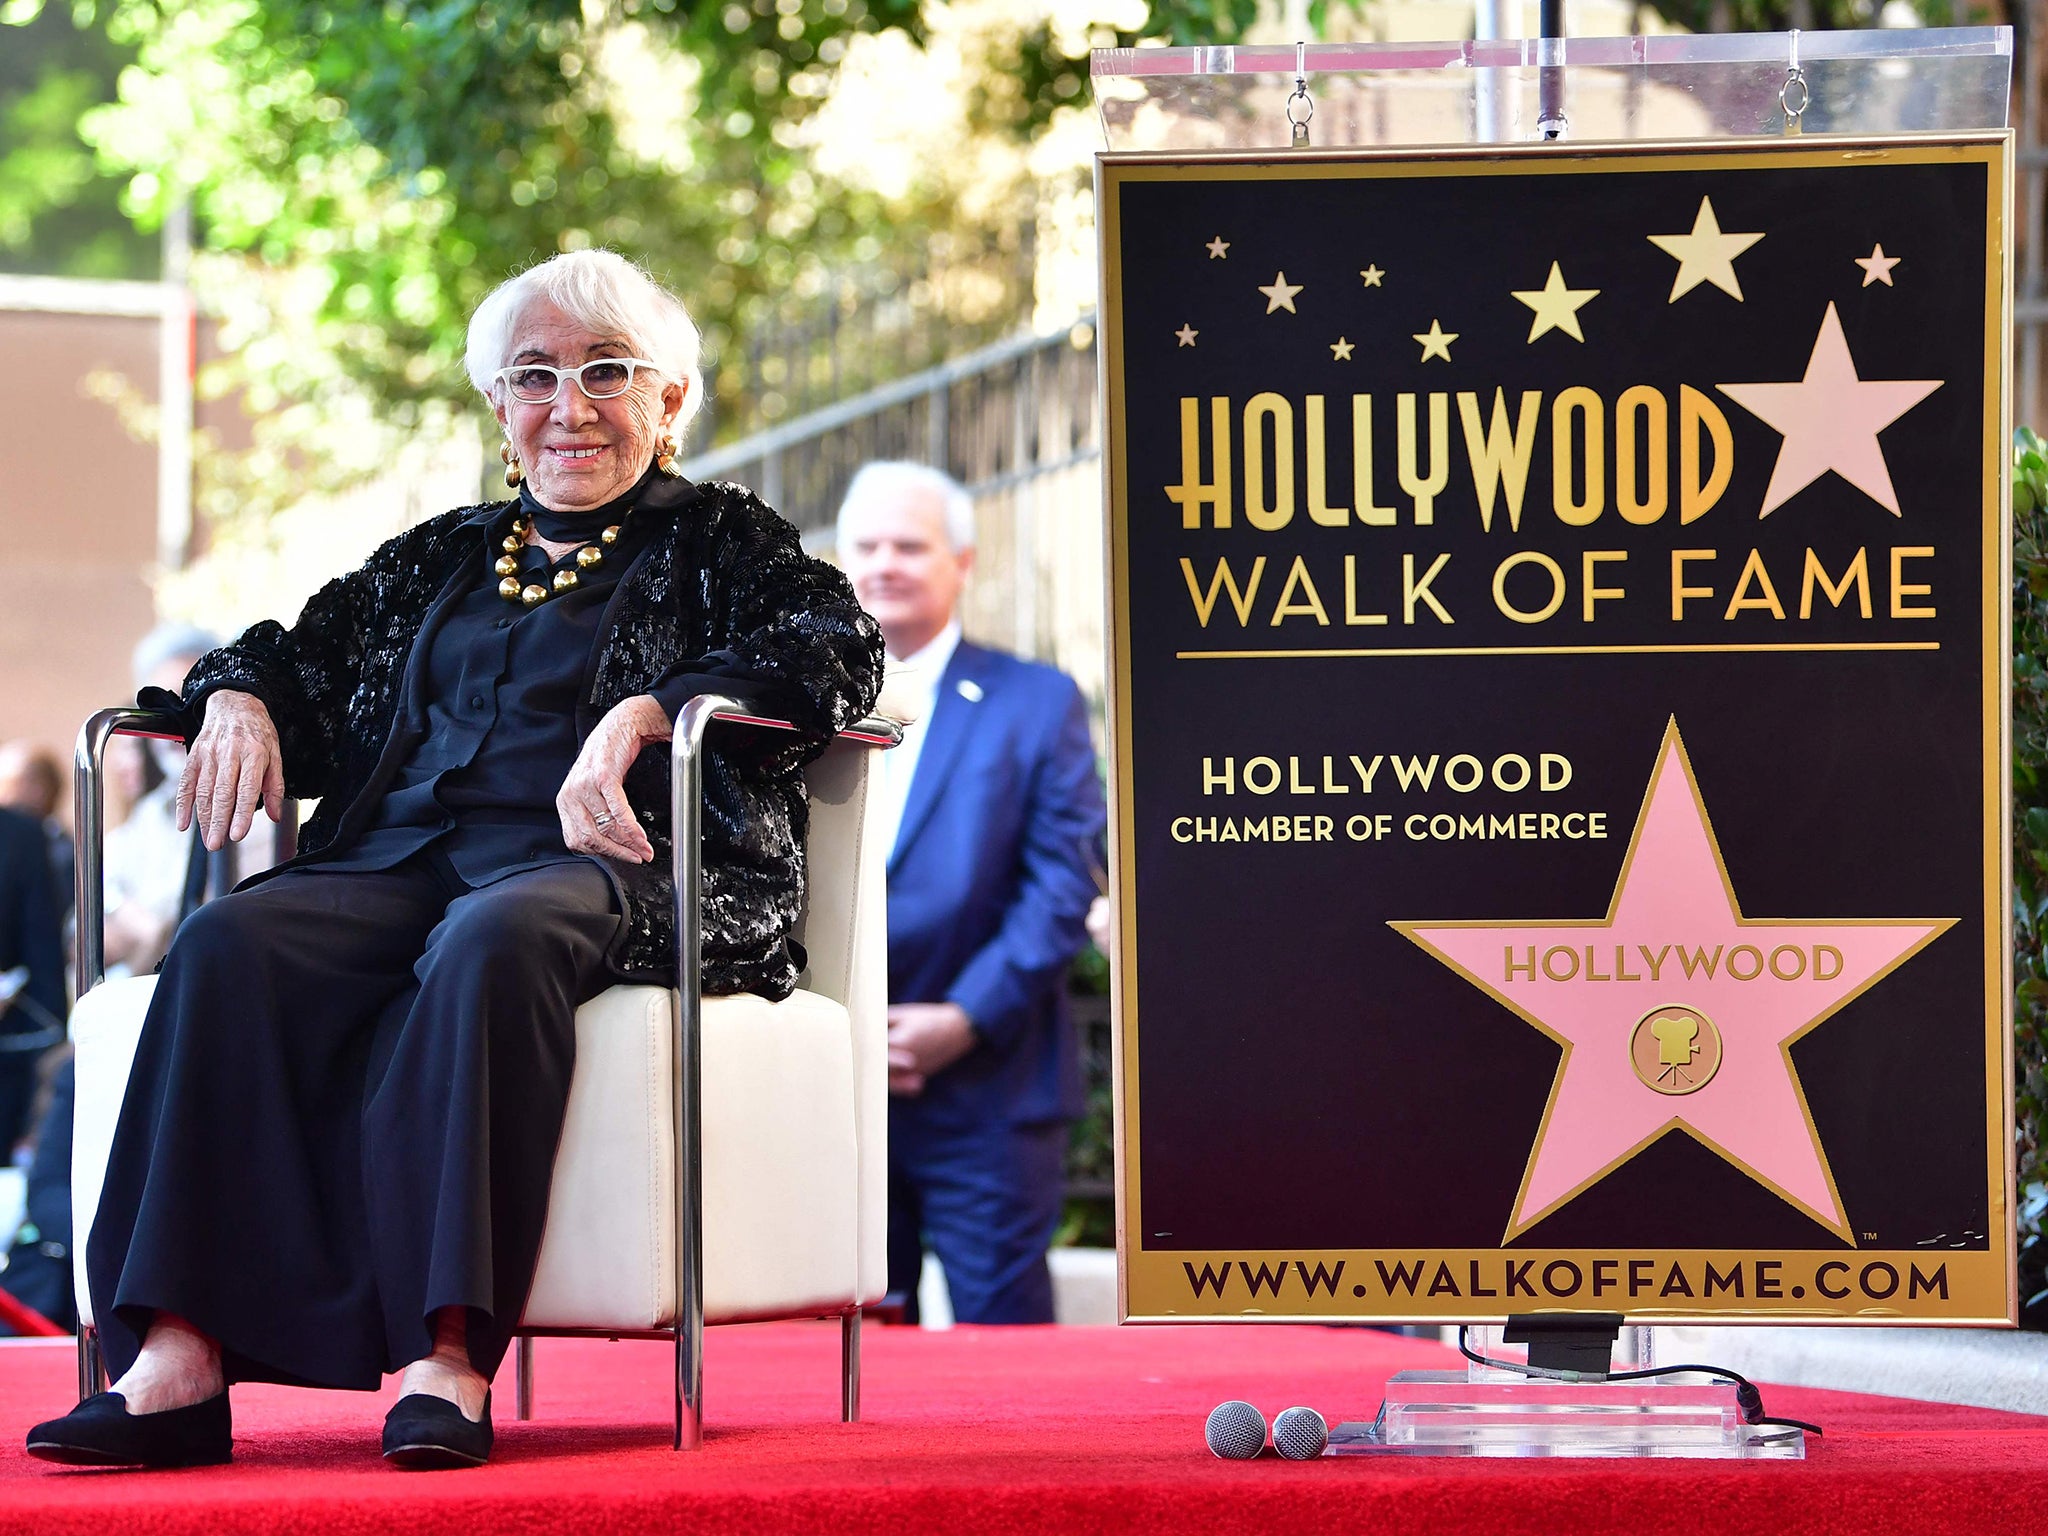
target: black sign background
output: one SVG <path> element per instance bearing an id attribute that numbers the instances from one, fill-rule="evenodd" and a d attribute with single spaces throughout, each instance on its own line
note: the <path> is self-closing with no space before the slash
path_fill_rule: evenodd
<path id="1" fill-rule="evenodd" d="M 2000 450 L 1996 316 L 1998 169 L 1982 152 L 1916 163 L 1815 155 L 1803 166 L 1714 153 L 1522 174 L 1436 174 L 1412 161 L 1160 175 L 1106 165 L 1112 399 L 1121 406 L 1118 590 L 1125 935 L 1127 1108 L 1141 1103 L 1126 1244 L 1149 1253 L 1499 1249 L 1558 1064 L 1560 1048 L 1386 925 L 1391 921 L 1595 919 L 1605 912 L 1667 721 L 1676 717 L 1744 914 L 1788 918 L 1954 916 L 1956 927 L 1795 1045 L 1792 1060 L 1862 1249 L 1983 1252 L 2004 1223 L 1999 1060 L 1987 1048 L 1997 895 L 1998 660 L 1985 651 L 1999 599 L 1986 477 Z M 1234 524 L 1188 531 L 1165 489 L 1182 479 L 1181 399 L 1198 397 L 1207 475 L 1211 396 L 1229 397 L 1233 429 L 1258 391 L 1288 396 L 1300 435 L 1304 396 L 1328 401 L 1330 501 L 1352 503 L 1350 397 L 1374 395 L 1378 500 L 1401 509 L 1398 527 L 1248 526 L 1239 443 Z M 1711 397 L 1734 432 L 1734 479 L 1698 522 L 1628 526 L 1613 509 L 1613 416 L 1608 416 L 1609 510 L 1593 527 L 1568 527 L 1551 512 L 1550 404 L 1558 390 L 1588 385 L 1608 404 L 1637 384 L 1671 401 L 1674 484 L 1680 386 Z M 1845 1242 L 1692 1138 L 1670 1133 L 1507 1245 L 1524 1249 L 1835 1250 Z M 1758 519 L 1782 438 L 1714 386 L 1799 379 L 1832 302 L 1862 379 L 1944 381 L 1880 436 L 1902 517 L 1831 473 Z M 1454 401 L 1451 476 L 1428 527 L 1415 527 L 1394 476 L 1394 395 L 1501 389 L 1545 394 L 1520 531 L 1482 529 Z M 1203 796 L 1204 759 L 1298 758 L 1455 753 L 1568 756 L 1573 782 L 1559 794 L 1307 797 Z M 1865 642 L 1938 641 L 1939 651 L 1201 658 L 1216 650 Z M 1186 844 L 1169 835 L 1173 817 L 1396 811 L 1394 837 L 1366 842 Z M 1411 811 L 1507 814 L 1532 808 L 1605 811 L 1606 841 L 1409 841 L 1397 828 Z M 1707 284 L 1670 302 L 1676 262 L 1646 236 L 1689 231 L 1705 196 L 1724 230 L 1766 234 L 1736 260 L 1741 302 Z M 1489 583 L 1500 559 L 1523 548 L 1554 556 L 1571 583 L 1555 618 L 1519 625 L 1497 611 Z M 1836 572 L 1867 546 L 1876 617 L 1830 608 L 1795 616 L 1806 548 Z M 1541 288 L 1554 260 L 1572 288 L 1600 290 L 1578 313 L 1586 338 L 1528 337 L 1532 312 L 1510 293 Z M 1269 568 L 1249 626 L 1223 600 L 1199 625 L 1180 561 L 1206 583 L 1220 558 L 1242 573 L 1262 554 Z M 1933 588 L 1937 619 L 1888 618 L 1891 546 L 1934 546 L 1906 575 Z M 1283 575 L 1302 555 L 1336 623 L 1268 622 Z M 1753 546 L 1792 616 L 1720 613 Z M 1402 623 L 1401 556 L 1422 568 L 1451 554 L 1431 589 L 1457 621 Z M 1687 573 L 1717 591 L 1673 623 L 1667 571 L 1672 548 L 1717 550 Z M 1580 617 L 1580 553 L 1627 550 L 1600 578 L 1629 594 Z M 1358 605 L 1391 617 L 1384 628 L 1342 624 L 1344 556 L 1357 556 Z M 1892 284 L 1865 285 L 1857 259 L 1878 244 L 1900 260 Z M 1525 608 L 1542 604 L 1546 580 L 1524 569 L 1506 589 Z M 1450 361 L 1417 359 L 1432 322 L 1455 334 Z M 1268 313 L 1262 286 L 1284 271 L 1297 311 Z"/>

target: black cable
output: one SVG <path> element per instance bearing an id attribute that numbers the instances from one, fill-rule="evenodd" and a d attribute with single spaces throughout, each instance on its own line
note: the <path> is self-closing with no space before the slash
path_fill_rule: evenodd
<path id="1" fill-rule="evenodd" d="M 1540 1367 L 1521 1362 L 1495 1360 L 1480 1355 L 1468 1347 L 1466 1325 L 1459 1326 L 1458 1350 L 1471 1362 L 1491 1369 L 1572 1383 L 1594 1380 L 1617 1382 L 1648 1379 L 1684 1373 L 1701 1374 L 1724 1381 L 1735 1388 L 1737 1403 L 1747 1424 L 1791 1427 L 1816 1435 L 1825 1434 L 1820 1426 L 1801 1420 L 1766 1415 L 1760 1391 L 1751 1381 L 1729 1368 L 1702 1364 L 1680 1364 L 1599 1375 Z"/>

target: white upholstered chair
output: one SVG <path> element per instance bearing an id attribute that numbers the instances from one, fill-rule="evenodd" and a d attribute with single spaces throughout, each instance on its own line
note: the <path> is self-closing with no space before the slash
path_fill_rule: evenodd
<path id="1" fill-rule="evenodd" d="M 577 1012 L 577 1056 L 536 1277 L 515 1345 L 516 1415 L 531 1416 L 533 1335 L 669 1339 L 676 1350 L 675 1445 L 694 1449 L 702 1438 L 702 1328 L 709 1323 L 831 1315 L 841 1319 L 842 1418 L 858 1418 L 860 1307 L 883 1296 L 886 1278 L 886 973 L 884 852 L 871 834 L 870 764 L 901 735 L 894 723 L 873 718 L 844 733 L 809 768 L 808 900 L 798 935 L 809 954 L 798 992 L 776 1004 L 754 995 L 708 998 L 645 986 L 616 985 Z M 80 1396 L 104 1384 L 83 1261 L 116 1122 L 154 976 L 104 982 L 100 934 L 101 756 L 111 735 L 163 733 L 163 719 L 139 710 L 103 710 L 86 723 L 78 747 L 79 1002 L 71 1019 L 78 1073 L 73 1157 L 74 1267 L 80 1315 Z M 696 698 L 678 720 L 672 760 L 680 975 L 697 975 L 700 955 L 697 867 L 702 750 L 706 730 L 787 728 L 742 714 L 729 699 Z"/>

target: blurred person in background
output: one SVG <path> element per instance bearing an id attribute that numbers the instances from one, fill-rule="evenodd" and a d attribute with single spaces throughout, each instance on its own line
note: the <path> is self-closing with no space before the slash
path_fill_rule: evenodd
<path id="1" fill-rule="evenodd" d="M 71 1257 L 71 1154 L 76 1064 L 66 1043 L 45 1057 L 45 1063 L 61 1052 L 34 1137 L 26 1171 L 23 1219 L 12 1233 L 0 1233 L 5 1249 L 0 1259 L 0 1288 L 60 1329 L 74 1332 L 78 1324 Z"/>
<path id="2" fill-rule="evenodd" d="M 0 744 L 0 805 L 37 818 L 44 829 L 62 924 L 69 922 L 74 899 L 74 855 L 72 838 L 67 826 L 69 775 L 54 752 L 22 739 Z"/>
<path id="3" fill-rule="evenodd" d="M 176 787 L 187 755 L 182 743 L 119 736 L 109 744 L 107 769 L 129 814 L 106 833 L 103 867 L 106 961 L 113 976 L 146 971 L 162 958 L 177 925 L 195 905 L 270 863 L 268 840 L 252 839 L 213 854 L 204 847 L 197 829 L 181 833 L 176 826 Z M 77 1316 L 73 1293 L 70 1164 L 76 1068 L 67 1053 L 49 1077 L 47 1106 L 30 1126 L 25 1219 L 9 1239 L 0 1287 L 57 1326 L 76 1328 Z M 166 621 L 144 637 L 132 652 L 131 667 L 136 686 L 179 690 L 194 661 L 220 643 L 215 635 L 191 625 Z M 19 753 L 21 781 L 43 791 L 56 779 L 53 753 Z M 16 756 L 0 746 L 0 793 Z M 63 845 L 67 862 L 73 852 L 67 836 Z"/>
<path id="4" fill-rule="evenodd" d="M 0 1230 L 0 1287 L 60 1328 L 74 1326 L 68 1261 L 71 1074 L 68 1045 L 58 1043 L 32 1053 L 38 1066 L 28 1093 L 33 1107 L 24 1114 L 17 1159 L 27 1151 L 24 1219 L 14 1232 Z M 73 899 L 73 843 L 62 821 L 69 779 L 54 752 L 22 739 L 0 744 L 0 805 L 35 819 L 42 826 L 52 874 L 52 893 L 61 933 L 67 926 Z M 58 1236 L 47 1239 L 38 1220 L 53 1217 Z M 51 1157 L 48 1140 L 61 1129 L 60 1156 Z M 31 1031 L 12 1035 L 13 1044 L 26 1044 L 37 1036 Z M 47 1078 L 48 1092 L 38 1094 L 33 1081 L 36 1074 Z M 44 1037 L 56 1032 L 45 1026 Z"/>
<path id="5" fill-rule="evenodd" d="M 0 1160 L 12 1161 L 15 1145 L 27 1130 L 26 1119 L 35 1089 L 37 1062 L 43 1051 L 63 1038 L 67 997 L 59 909 L 44 828 L 36 818 L 11 809 L 0 809 Z"/>
<path id="6" fill-rule="evenodd" d="M 925 1247 L 939 1258 L 955 1319 L 970 1323 L 1050 1323 L 1055 1317 L 1046 1252 L 1062 1212 L 1067 1124 L 1082 1108 L 1078 1053 L 1064 995 L 1067 969 L 1085 940 L 1083 920 L 1098 889 L 1089 868 L 1106 819 L 1084 701 L 1076 683 L 1056 669 L 964 641 L 957 608 L 975 553 L 972 500 L 950 477 L 919 464 L 875 462 L 855 475 L 838 515 L 837 550 L 860 601 L 880 622 L 898 687 L 919 705 L 901 746 L 883 756 L 883 846 L 888 849 L 890 1131 L 889 1290 L 905 1297 L 906 1321 L 917 1320 L 916 1291 Z"/>

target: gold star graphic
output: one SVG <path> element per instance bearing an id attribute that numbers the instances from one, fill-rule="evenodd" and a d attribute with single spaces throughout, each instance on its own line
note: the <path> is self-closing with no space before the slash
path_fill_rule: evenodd
<path id="1" fill-rule="evenodd" d="M 1175 333 L 1179 339 L 1179 347 L 1193 347 L 1196 343 L 1196 338 L 1199 333 L 1185 322 L 1182 327 Z"/>
<path id="2" fill-rule="evenodd" d="M 1219 235 L 1208 242 L 1206 247 L 1212 259 L 1225 259 L 1229 244 Z"/>
<path id="3" fill-rule="evenodd" d="M 1740 302 L 1744 298 L 1733 268 L 1734 258 L 1765 237 L 1763 232 L 1723 234 L 1709 198 L 1703 196 L 1692 232 L 1682 235 L 1651 235 L 1646 238 L 1680 262 L 1668 302 L 1673 302 L 1703 282 L 1710 282 Z"/>
<path id="4" fill-rule="evenodd" d="M 1340 336 L 1338 342 L 1330 346 L 1334 360 L 1345 361 L 1351 360 L 1355 345 L 1351 343 L 1345 338 Z"/>
<path id="5" fill-rule="evenodd" d="M 1458 338 L 1458 333 L 1447 333 L 1443 331 L 1438 320 L 1433 318 L 1430 331 L 1426 333 L 1413 333 L 1412 338 L 1423 346 L 1420 361 L 1427 361 L 1435 356 L 1447 361 L 1451 361 L 1449 345 Z"/>
<path id="6" fill-rule="evenodd" d="M 1585 341 L 1576 311 L 1601 291 L 1595 289 L 1577 290 L 1566 287 L 1559 262 L 1553 261 L 1544 287 L 1539 290 L 1511 290 L 1513 297 L 1533 310 L 1531 327 L 1527 340 L 1532 343 L 1540 336 L 1554 328 L 1581 342 Z"/>
<path id="7" fill-rule="evenodd" d="M 1297 314 L 1293 300 L 1295 295 L 1303 290 L 1305 285 L 1288 284 L 1283 271 L 1276 274 L 1274 284 L 1259 286 L 1258 291 L 1266 295 L 1269 301 L 1266 313 L 1270 314 L 1280 309 Z"/>
<path id="8" fill-rule="evenodd" d="M 1381 287 L 1385 272 L 1374 264 L 1365 269 L 1361 269 L 1360 274 L 1366 287 Z"/>
<path id="9" fill-rule="evenodd" d="M 1871 256 L 1854 259 L 1854 263 L 1864 270 L 1863 288 L 1880 282 L 1887 286 L 1893 286 L 1892 269 L 1899 264 L 1901 258 L 1885 256 L 1881 243 L 1874 244 Z"/>

